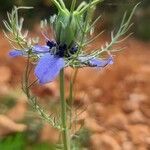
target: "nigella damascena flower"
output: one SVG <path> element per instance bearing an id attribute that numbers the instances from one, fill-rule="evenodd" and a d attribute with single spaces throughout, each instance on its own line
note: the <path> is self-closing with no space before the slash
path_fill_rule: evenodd
<path id="1" fill-rule="evenodd" d="M 92 18 L 95 7 L 102 0 L 93 0 L 88 3 L 83 2 L 78 6 L 76 8 L 76 0 L 73 0 L 70 9 L 67 8 L 62 0 L 59 1 L 55 0 L 51 0 L 58 9 L 58 14 L 50 18 L 50 27 L 52 28 L 54 40 L 49 40 L 45 35 L 46 41 L 46 45 L 42 46 L 38 44 L 34 45 L 35 42 L 28 42 L 27 33 L 23 33 L 22 30 L 23 20 L 18 21 L 18 10 L 26 7 L 15 8 L 12 14 L 8 14 L 8 22 L 4 20 L 4 24 L 9 32 L 11 32 L 11 37 L 5 33 L 6 37 L 10 40 L 11 44 L 14 40 L 14 44 L 22 47 L 22 43 L 25 49 L 21 50 L 16 50 L 18 49 L 13 50 L 9 53 L 11 57 L 23 56 L 31 58 L 36 65 L 35 70 L 35 74 L 39 81 L 39 83 L 44 84 L 53 81 L 60 71 L 62 69 L 69 66 L 75 68 L 88 67 L 103 68 L 108 65 L 113 63 L 113 59 L 111 55 L 106 59 L 102 59 L 98 58 L 101 54 L 105 52 L 109 53 L 114 49 L 111 49 L 114 44 L 117 44 L 126 38 L 120 40 L 119 41 L 120 37 L 126 33 L 130 27 L 130 21 L 135 10 L 139 4 L 135 6 L 129 18 L 126 17 L 126 12 L 123 18 L 121 25 L 117 33 L 111 32 L 111 42 L 109 43 L 106 42 L 105 46 L 100 48 L 101 49 L 96 50 L 90 54 L 86 54 L 83 50 L 87 45 L 95 40 L 102 32 L 94 37 L 90 36 L 93 32 L 93 29 L 98 21 L 100 17 L 94 21 L 92 21 Z M 45 23 L 47 26 L 47 21 L 43 21 L 43 28 L 45 32 Z"/>
<path id="2" fill-rule="evenodd" d="M 58 43 L 53 40 L 47 40 L 46 45 L 42 46 L 38 45 L 38 44 L 33 46 L 32 49 L 31 53 L 30 51 L 31 58 L 36 56 L 38 58 L 37 61 L 35 69 L 35 74 L 38 79 L 40 84 L 44 84 L 52 81 L 57 77 L 61 69 L 67 67 L 67 66 L 76 67 L 92 67 L 103 68 L 108 65 L 113 63 L 112 56 L 111 56 L 107 59 L 103 60 L 98 58 L 93 57 L 89 55 L 76 55 L 76 54 L 78 51 L 78 46 L 75 44 L 73 44 L 70 48 L 67 44 L 63 43 Z M 28 50 L 13 50 L 9 52 L 9 55 L 13 57 L 22 56 L 23 56 L 27 57 L 29 52 Z"/>

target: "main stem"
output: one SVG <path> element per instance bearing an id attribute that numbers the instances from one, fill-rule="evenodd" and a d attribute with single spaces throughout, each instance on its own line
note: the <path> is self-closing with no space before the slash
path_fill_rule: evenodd
<path id="1" fill-rule="evenodd" d="M 65 96 L 65 91 L 64 87 L 65 89 L 64 78 L 64 70 L 63 68 L 60 72 L 60 90 L 61 106 L 61 114 L 62 128 L 63 128 L 62 133 L 62 138 L 63 142 L 64 150 L 70 150 L 70 144 L 69 139 L 70 141 L 69 137 L 67 123 L 67 110 Z"/>

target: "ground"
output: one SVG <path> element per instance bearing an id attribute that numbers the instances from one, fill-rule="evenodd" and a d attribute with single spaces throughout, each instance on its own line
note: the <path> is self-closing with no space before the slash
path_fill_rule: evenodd
<path id="1" fill-rule="evenodd" d="M 150 94 L 149 90 L 150 80 L 150 58 L 149 60 L 150 52 L 150 44 L 131 37 L 121 44 L 125 46 L 125 50 L 114 54 L 114 64 L 104 69 L 100 70 L 92 69 L 88 68 L 84 69 L 80 69 L 76 80 L 75 91 L 75 106 L 82 106 L 78 109 L 78 113 L 82 112 L 78 118 L 79 123 L 84 123 L 85 127 L 91 131 L 90 142 L 89 146 L 91 150 L 150 150 Z M 3 34 L 0 34 L 0 74 L 0 96 L 9 95 L 13 91 L 21 87 L 21 76 L 23 72 L 25 61 L 21 58 L 17 58 L 13 59 L 8 57 L 7 53 L 10 48 L 8 42 L 4 39 Z M 27 129 L 26 125 L 22 123 L 16 123 L 24 117 L 27 109 L 27 103 L 25 97 L 23 96 L 18 98 L 17 104 L 9 110 L 0 113 L 0 137 L 12 132 L 21 132 Z M 42 88 L 37 88 L 36 92 L 41 96 L 50 95 L 51 99 L 55 98 L 59 96 L 58 89 L 58 82 L 56 81 L 49 84 Z M 57 132 L 53 130 L 46 124 L 41 131 L 41 140 L 48 140 L 57 141 Z M 107 37 L 100 38 L 90 48 L 97 46 L 104 42 Z M 68 68 L 65 72 L 66 83 L 70 78 L 72 69 Z"/>

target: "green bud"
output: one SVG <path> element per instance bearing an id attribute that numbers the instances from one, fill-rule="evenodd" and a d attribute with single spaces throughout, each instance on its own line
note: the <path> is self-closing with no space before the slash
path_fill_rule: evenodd
<path id="1" fill-rule="evenodd" d="M 78 18 L 81 16 L 76 15 L 73 13 L 67 13 L 62 11 L 60 12 L 59 12 L 54 23 L 54 27 L 56 36 L 56 40 L 61 43 L 66 43 L 69 47 L 72 43 L 73 44 L 77 37 L 77 31 L 79 31 L 79 27 L 77 19 Z"/>
<path id="2" fill-rule="evenodd" d="M 87 12 L 91 9 L 93 10 L 93 9 L 97 3 L 101 2 L 103 0 L 92 0 L 88 3 L 86 3 L 84 2 L 79 5 L 75 11 L 75 8 L 76 0 L 74 0 L 72 1 L 71 10 L 68 10 L 65 5 L 63 1 L 63 0 L 56 1 L 58 0 L 56 0 L 52 0 L 55 5 L 58 9 L 58 14 L 55 19 L 54 24 L 54 29 L 56 41 L 58 42 L 67 44 L 67 46 L 70 46 L 75 43 L 77 39 L 80 40 L 81 34 L 85 34 L 81 31 L 82 26 L 86 26 L 89 24 L 86 22 L 90 22 L 91 20 L 92 15 L 85 19 L 86 18 L 84 18 Z M 89 12 L 92 14 L 93 14 L 93 12 Z"/>

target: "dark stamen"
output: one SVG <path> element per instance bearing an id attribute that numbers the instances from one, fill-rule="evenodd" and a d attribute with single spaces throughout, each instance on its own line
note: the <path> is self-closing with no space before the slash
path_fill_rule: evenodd
<path id="1" fill-rule="evenodd" d="M 57 45 L 55 41 L 49 41 L 49 39 L 46 43 L 48 47 L 49 46 L 50 49 L 56 46 Z"/>
<path id="2" fill-rule="evenodd" d="M 75 54 L 77 52 L 78 48 L 78 46 L 76 45 L 74 46 L 70 49 L 70 54 Z"/>

